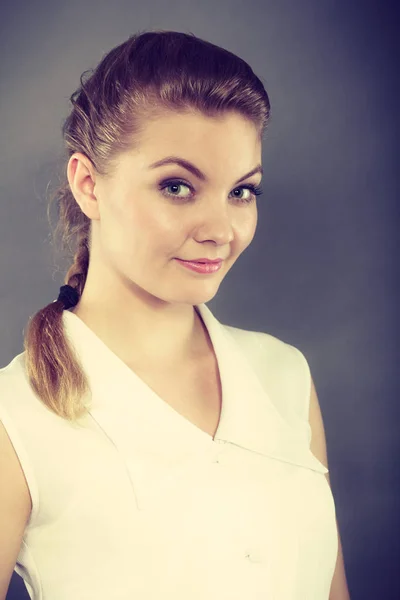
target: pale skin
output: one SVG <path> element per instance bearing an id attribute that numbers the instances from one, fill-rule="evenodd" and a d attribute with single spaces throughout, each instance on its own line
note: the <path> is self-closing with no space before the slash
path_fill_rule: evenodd
<path id="1" fill-rule="evenodd" d="M 254 125 L 234 113 L 217 120 L 194 114 L 167 114 L 162 118 L 148 124 L 138 151 L 126 152 L 118 158 L 116 174 L 109 178 L 99 176 L 86 156 L 76 153 L 70 158 L 67 171 L 70 187 L 81 209 L 91 221 L 93 236 L 87 280 L 80 301 L 73 311 L 97 333 L 109 347 L 127 363 L 141 365 L 150 359 L 161 364 L 178 365 L 200 351 L 204 343 L 204 333 L 193 305 L 207 302 L 214 297 L 223 278 L 254 237 L 257 221 L 256 201 L 242 202 L 253 197 L 246 188 L 233 193 L 238 187 L 235 182 L 261 163 L 261 144 Z M 205 276 L 190 271 L 174 260 L 204 258 L 224 258 L 222 268 L 212 275 Z M 172 165 L 149 169 L 151 163 L 171 155 L 186 158 L 205 174 L 208 180 L 203 182 L 183 167 Z M 186 184 L 174 191 L 175 197 L 165 197 L 158 185 L 167 179 L 182 179 Z M 260 183 L 260 173 L 246 179 L 241 185 Z"/>
<path id="2" fill-rule="evenodd" d="M 257 173 L 236 184 L 240 178 L 261 163 L 261 142 L 254 126 L 239 115 L 231 113 L 218 119 L 211 119 L 198 114 L 168 114 L 147 125 L 139 150 L 125 153 L 118 158 L 116 172 L 110 177 L 100 177 L 86 156 L 76 152 L 69 160 L 67 174 L 72 192 L 82 211 L 91 221 L 93 237 L 87 281 L 80 301 L 73 311 L 127 364 L 139 371 L 148 369 L 151 363 L 172 371 L 208 355 L 211 345 L 193 305 L 211 301 L 228 271 L 253 239 L 257 224 L 256 200 L 246 203 L 239 200 L 251 197 L 251 191 L 245 189 L 235 197 L 232 192 L 249 183 L 259 185 L 262 174 Z M 313 384 L 310 401 L 311 451 L 328 468 L 324 427 L 315 389 Z M 203 257 L 224 259 L 222 269 L 211 275 L 200 275 L 189 271 L 176 262 L 175 258 L 194 259 Z M 342 549 L 339 534 L 339 549 L 329 600 L 350 600 L 346 579 Z M 179 156 L 193 163 L 207 178 L 203 181 L 182 167 L 170 165 L 149 170 L 149 164 L 168 156 Z M 159 183 L 169 179 L 182 180 L 186 183 L 172 192 L 176 197 L 166 198 L 160 190 Z"/>

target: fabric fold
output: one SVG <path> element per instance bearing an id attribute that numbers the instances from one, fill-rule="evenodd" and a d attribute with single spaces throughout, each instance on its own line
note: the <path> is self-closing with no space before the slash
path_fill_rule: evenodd
<path id="1" fill-rule="evenodd" d="M 90 414 L 126 462 L 138 504 L 142 509 L 168 487 L 174 485 L 174 480 L 187 475 L 193 462 L 208 461 L 210 456 L 219 456 L 231 446 L 239 447 L 247 451 L 324 474 L 329 471 L 311 452 L 303 429 L 296 428 L 283 418 L 250 365 L 251 358 L 243 352 L 231 333 L 218 320 L 204 303 L 196 306 L 209 334 L 217 358 L 222 388 L 222 402 L 220 420 L 214 438 L 179 413 L 160 397 L 133 371 L 106 346 L 84 322 L 72 313 L 65 311 L 63 321 L 66 332 L 89 379 L 93 401 L 90 410 Z"/>

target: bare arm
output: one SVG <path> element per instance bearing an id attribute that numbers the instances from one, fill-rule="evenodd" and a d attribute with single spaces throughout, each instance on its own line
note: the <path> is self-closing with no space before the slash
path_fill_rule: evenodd
<path id="1" fill-rule="evenodd" d="M 321 463 L 328 468 L 327 450 L 324 426 L 318 399 L 313 381 L 311 379 L 311 388 L 310 403 L 309 420 L 312 432 L 312 436 L 310 448 L 312 452 Z M 349 592 L 346 577 L 345 570 L 342 547 L 340 537 L 339 529 L 337 526 L 338 532 L 338 552 L 336 565 L 331 585 L 329 600 L 350 600 Z M 329 472 L 326 477 L 330 486 Z"/>
<path id="2" fill-rule="evenodd" d="M 0 422 L 0 566 L 0 600 L 5 600 L 13 571 L 17 560 L 26 524 L 29 518 L 31 510 L 31 500 L 29 490 L 20 464 L 11 442 L 1 421 Z"/>

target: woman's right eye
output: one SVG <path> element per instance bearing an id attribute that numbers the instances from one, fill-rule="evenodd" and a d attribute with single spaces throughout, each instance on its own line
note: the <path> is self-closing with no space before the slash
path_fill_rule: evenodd
<path id="1" fill-rule="evenodd" d="M 165 197 L 180 198 L 186 199 L 185 198 L 189 197 L 185 195 L 184 196 L 178 195 L 179 188 L 185 187 L 191 190 L 191 187 L 186 183 L 182 181 L 178 180 L 168 180 L 170 181 L 165 181 L 161 183 L 159 187 Z M 170 188 L 176 191 L 169 192 L 164 190 L 168 189 L 166 188 Z"/>

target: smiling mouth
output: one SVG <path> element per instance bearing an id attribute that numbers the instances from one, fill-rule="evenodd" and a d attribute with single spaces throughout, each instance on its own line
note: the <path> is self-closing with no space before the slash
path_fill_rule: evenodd
<path id="1" fill-rule="evenodd" d="M 210 274 L 216 272 L 222 268 L 223 261 L 222 260 L 215 262 L 188 261 L 176 258 L 177 262 L 181 263 L 184 267 L 198 272 L 199 273 Z"/>
<path id="2" fill-rule="evenodd" d="M 191 259 L 193 260 L 187 259 L 179 259 L 178 257 L 178 260 L 180 260 L 184 262 L 194 263 L 201 264 L 218 264 L 222 262 L 224 260 L 222 259 L 217 259 L 213 260 L 205 259 Z"/>

